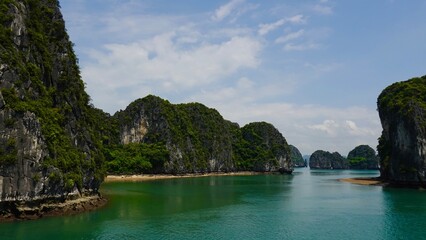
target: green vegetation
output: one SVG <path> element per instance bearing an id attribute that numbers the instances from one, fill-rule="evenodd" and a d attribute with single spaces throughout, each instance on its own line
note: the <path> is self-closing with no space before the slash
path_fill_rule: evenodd
<path id="1" fill-rule="evenodd" d="M 105 149 L 106 162 L 107 166 L 108 172 L 114 174 L 130 174 L 153 173 L 161 173 L 164 167 L 164 163 L 168 160 L 169 156 L 169 152 L 163 144 L 130 143 L 125 145 L 118 145 Z"/>

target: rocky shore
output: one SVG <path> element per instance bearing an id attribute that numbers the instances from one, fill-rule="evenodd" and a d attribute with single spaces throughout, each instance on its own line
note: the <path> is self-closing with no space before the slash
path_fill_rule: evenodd
<path id="1" fill-rule="evenodd" d="M 94 195 L 90 196 L 85 196 L 70 200 L 46 200 L 29 202 L 0 202 L 1 209 L 7 209 L 7 211 L 0 212 L 0 222 L 3 222 L 19 220 L 29 220 L 38 219 L 43 217 L 72 215 L 80 213 L 94 210 L 104 206 L 107 202 L 106 198 L 99 195 Z"/>

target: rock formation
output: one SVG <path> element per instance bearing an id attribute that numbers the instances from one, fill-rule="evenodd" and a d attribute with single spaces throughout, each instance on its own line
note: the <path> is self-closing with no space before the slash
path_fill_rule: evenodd
<path id="1" fill-rule="evenodd" d="M 95 129 L 95 122 L 90 118 L 94 109 L 89 106 L 89 98 L 84 89 L 84 85 L 80 77 L 76 58 L 64 26 L 64 22 L 59 9 L 59 3 L 54 0 L 11 0 L 0 3 L 0 199 L 2 206 L 10 202 L 23 201 L 29 202 L 47 199 L 60 199 L 96 193 L 103 178 L 102 165 L 103 158 Z"/>
<path id="2" fill-rule="evenodd" d="M 349 168 L 352 169 L 379 169 L 379 159 L 374 149 L 367 145 L 360 145 L 350 151 L 347 158 L 349 162 Z"/>
<path id="3" fill-rule="evenodd" d="M 117 112 L 114 116 L 115 128 L 120 129 L 117 145 L 139 144 L 139 148 L 155 145 L 158 150 L 162 145 L 167 151 L 167 159 L 163 159 L 156 168 L 152 169 L 153 162 L 146 162 L 147 167 L 144 172 L 181 174 L 186 173 L 220 172 L 239 171 L 273 171 L 284 170 L 291 172 L 292 167 L 287 144 L 284 137 L 269 123 L 252 123 L 241 128 L 236 124 L 226 120 L 215 110 L 198 103 L 180 104 L 174 104 L 155 96 L 150 96 L 134 101 L 123 111 Z M 118 161 L 117 157 L 107 157 L 108 164 Z M 140 158 L 145 157 L 142 152 Z"/>
<path id="4" fill-rule="evenodd" d="M 312 169 L 348 169 L 348 161 L 337 152 L 332 153 L 325 151 L 321 150 L 317 150 L 310 156 L 309 163 L 309 167 Z"/>
<path id="5" fill-rule="evenodd" d="M 295 167 L 306 167 L 306 163 L 302 155 L 298 149 L 294 146 L 293 145 L 289 145 L 291 152 L 291 156 L 294 168 Z"/>
<path id="6" fill-rule="evenodd" d="M 378 150 L 380 158 L 380 164 L 381 178 L 394 184 L 411 185 L 425 185 L 426 155 L 426 76 L 419 78 L 414 78 L 407 81 L 395 83 L 383 90 L 378 99 L 378 109 L 381 122 L 383 129 L 382 134 L 379 140 Z"/>
<path id="7" fill-rule="evenodd" d="M 242 169 L 242 170 L 259 171 L 279 171 L 283 173 L 291 173 L 293 170 L 293 165 L 291 159 L 290 149 L 285 139 L 282 135 L 272 124 L 264 122 L 254 122 L 246 125 L 241 129 L 242 139 L 235 147 L 239 156 L 235 158 L 240 159 L 240 166 L 243 165 L 249 166 Z"/>

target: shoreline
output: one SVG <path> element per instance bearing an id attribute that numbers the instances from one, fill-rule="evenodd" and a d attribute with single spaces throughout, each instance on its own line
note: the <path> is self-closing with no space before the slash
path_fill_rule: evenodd
<path id="1" fill-rule="evenodd" d="M 247 176 L 252 175 L 271 174 L 271 172 L 256 172 L 244 171 L 242 172 L 230 172 L 226 173 L 223 172 L 202 173 L 189 173 L 180 175 L 166 174 L 151 174 L 129 175 L 107 175 L 104 179 L 104 183 L 115 182 L 136 182 L 149 181 L 166 179 L 185 178 L 203 177 L 216 176 Z"/>
<path id="2" fill-rule="evenodd" d="M 386 186 L 387 184 L 387 183 L 375 177 L 371 178 L 366 177 L 364 178 L 361 177 L 357 178 L 347 178 L 337 179 L 341 182 L 345 182 L 353 184 L 371 186 Z"/>
<path id="3" fill-rule="evenodd" d="M 5 222 L 19 221 L 40 219 L 45 217 L 64 216 L 68 216 L 92 211 L 103 207 L 107 204 L 108 200 L 104 197 L 100 195 L 91 195 L 89 196 L 83 196 L 76 199 L 62 201 L 56 202 L 47 202 L 34 205 L 32 206 L 33 202 L 28 202 L 18 203 L 10 202 L 9 204 L 12 204 L 13 208 L 11 211 L 4 213 L 0 216 L 0 223 Z M 9 203 L 2 203 L 7 204 Z"/>

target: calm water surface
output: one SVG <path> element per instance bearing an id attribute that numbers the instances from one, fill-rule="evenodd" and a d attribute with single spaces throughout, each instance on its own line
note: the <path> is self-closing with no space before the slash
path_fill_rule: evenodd
<path id="1" fill-rule="evenodd" d="M 232 176 L 174 179 L 135 183 L 109 183 L 102 186 L 103 193 L 111 199 L 106 207 L 97 211 L 66 217 L 55 217 L 32 221 L 0 224 L 0 239 L 173 239 L 400 239 L 426 239 L 426 191 L 407 189 L 392 189 L 375 186 L 362 186 L 336 181 L 340 178 L 353 177 L 371 177 L 379 175 L 378 171 L 322 170 L 296 169 L 294 176 L 278 175 Z"/>

